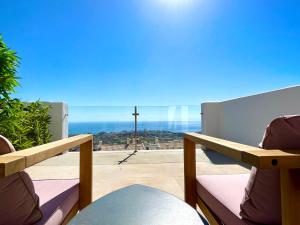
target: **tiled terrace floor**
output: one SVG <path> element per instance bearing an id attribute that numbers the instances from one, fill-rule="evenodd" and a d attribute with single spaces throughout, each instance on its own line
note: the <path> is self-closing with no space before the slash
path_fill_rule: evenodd
<path id="1" fill-rule="evenodd" d="M 94 152 L 93 173 L 93 198 L 94 200 L 110 192 L 132 184 L 143 184 L 161 189 L 177 196 L 183 198 L 183 150 L 156 150 L 152 151 L 140 151 L 122 164 L 118 166 L 118 161 L 126 158 L 132 151 Z M 27 170 L 33 179 L 60 178 L 75 178 L 79 176 L 79 153 L 71 152 L 50 159 L 31 167 Z M 248 173 L 250 170 L 241 165 L 236 164 L 236 162 L 214 152 L 208 151 L 197 150 L 197 174 L 229 174 Z"/>

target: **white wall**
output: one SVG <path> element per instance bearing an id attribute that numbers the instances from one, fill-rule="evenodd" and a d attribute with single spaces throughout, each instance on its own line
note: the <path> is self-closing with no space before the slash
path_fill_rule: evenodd
<path id="1" fill-rule="evenodd" d="M 300 114 L 300 86 L 292 87 L 255 95 L 244 97 L 227 101 L 215 103 L 202 103 L 202 132 L 207 135 L 213 136 L 246 144 L 257 146 L 261 140 L 266 127 L 274 118 L 285 115 L 289 115 Z"/>
<path id="2" fill-rule="evenodd" d="M 219 137 L 220 135 L 220 128 L 219 130 L 220 125 L 220 121 L 219 116 L 221 115 L 220 111 L 221 113 L 222 108 L 220 103 L 214 102 L 208 102 L 206 103 L 202 103 L 201 106 L 201 127 L 202 133 L 207 134 L 213 134 L 213 136 Z"/>
<path id="3" fill-rule="evenodd" d="M 66 103 L 60 102 L 45 102 L 43 103 L 50 105 L 49 114 L 51 117 L 51 122 L 49 128 L 50 132 L 52 136 L 51 141 L 54 141 L 69 137 L 68 136 L 68 106 Z"/>

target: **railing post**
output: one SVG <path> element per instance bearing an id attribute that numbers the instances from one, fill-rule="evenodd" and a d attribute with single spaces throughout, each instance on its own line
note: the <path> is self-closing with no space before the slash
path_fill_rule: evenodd
<path id="1" fill-rule="evenodd" d="M 192 141 L 188 139 L 184 138 L 184 177 L 185 191 L 184 189 L 185 197 L 185 201 L 194 208 L 196 208 L 197 197 L 196 192 L 196 147 L 195 142 Z"/>
<path id="2" fill-rule="evenodd" d="M 282 221 L 282 225 L 293 225 L 300 224 L 300 212 L 299 214 L 300 206 L 300 169 L 280 169 L 281 197 L 281 203 Z"/>
<path id="3" fill-rule="evenodd" d="M 80 145 L 80 179 L 79 200 L 79 206 L 80 210 L 87 206 L 88 205 L 92 202 L 92 180 L 93 176 L 92 171 L 92 165 L 93 145 L 93 141 L 91 140 L 89 141 L 84 143 Z"/>

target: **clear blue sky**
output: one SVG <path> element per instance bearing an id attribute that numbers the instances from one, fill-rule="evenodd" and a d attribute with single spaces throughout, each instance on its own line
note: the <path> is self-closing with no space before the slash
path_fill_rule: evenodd
<path id="1" fill-rule="evenodd" d="M 16 96 L 28 101 L 38 99 L 52 101 L 64 101 L 72 105 L 150 105 L 199 104 L 204 101 L 217 101 L 299 84 L 300 80 L 300 1 L 264 0 L 100 0 L 50 0 L 46 1 L 34 0 L 27 1 L 13 0 L 1 0 L 0 32 L 11 48 L 16 49 L 22 59 L 19 71 L 23 88 L 19 88 Z"/>

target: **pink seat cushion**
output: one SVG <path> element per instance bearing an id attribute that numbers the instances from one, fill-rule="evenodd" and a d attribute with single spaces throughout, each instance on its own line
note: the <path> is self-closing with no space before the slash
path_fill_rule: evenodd
<path id="1" fill-rule="evenodd" d="M 250 178 L 246 188 L 243 200 L 241 204 L 241 210 L 240 214 L 242 217 L 257 223 L 266 224 L 281 224 L 281 204 L 280 181 L 280 175 L 278 170 L 258 169 L 253 167 L 252 169 Z M 284 150 L 293 149 L 300 149 L 300 116 L 286 116 L 273 120 L 267 128 L 262 142 L 261 147 L 265 149 L 280 149 Z"/>
<path id="2" fill-rule="evenodd" d="M 44 224 L 51 225 L 58 225 L 62 223 L 74 205 L 78 202 L 79 198 L 79 179 L 68 179 L 66 180 L 34 180 L 33 182 L 35 190 L 38 195 L 40 199 L 40 208 L 43 214 L 43 218 L 34 225 L 40 225 Z"/>
<path id="3" fill-rule="evenodd" d="M 1 202 L 0 207 L 0 225 L 14 224 L 15 225 L 27 225 L 34 223 L 39 220 L 42 216 L 42 212 L 39 208 L 39 199 L 38 195 L 36 195 L 32 181 L 28 174 L 23 171 L 21 171 L 0 179 L 0 198 Z M 15 151 L 13 146 L 8 139 L 1 135 L 0 136 L 0 155 L 10 153 Z"/>
<path id="4" fill-rule="evenodd" d="M 202 175 L 197 177 L 197 192 L 199 196 L 206 204 L 216 215 L 225 225 L 253 225 L 255 224 L 241 218 L 239 214 L 240 210 L 240 204 L 243 198 L 244 190 L 247 184 L 249 178 L 249 174 L 240 174 L 236 175 Z"/>
<path id="5" fill-rule="evenodd" d="M 42 217 L 42 213 L 39 207 L 39 199 L 38 195 L 36 195 L 33 184 L 31 179 L 27 173 L 23 171 L 12 174 L 12 175 L 0 179 L 0 225 L 6 225 L 10 224 L 19 225 L 29 225 L 36 222 Z"/>

